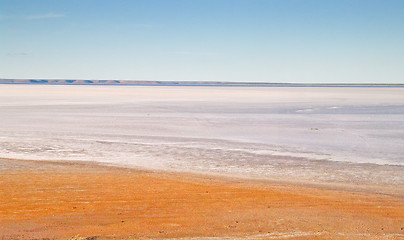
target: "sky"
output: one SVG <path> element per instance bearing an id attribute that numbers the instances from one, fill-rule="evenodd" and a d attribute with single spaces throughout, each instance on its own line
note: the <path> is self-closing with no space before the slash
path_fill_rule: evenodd
<path id="1" fill-rule="evenodd" d="M 171 80 L 297 83 L 404 83 L 404 0 L 314 0 L 97 0 L 0 0 L 0 78 L 85 79 L 154 80 Z"/>

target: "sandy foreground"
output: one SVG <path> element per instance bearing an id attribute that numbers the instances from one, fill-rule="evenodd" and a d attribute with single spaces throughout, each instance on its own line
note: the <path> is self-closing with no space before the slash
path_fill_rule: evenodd
<path id="1" fill-rule="evenodd" d="M 404 239 L 404 200 L 401 194 L 384 194 L 371 191 L 356 191 L 340 188 L 318 187 L 279 183 L 241 180 L 173 173 L 154 172 L 103 166 L 86 163 L 25 161 L 5 159 L 0 159 L 0 239 L 126 239 L 149 238 L 170 238 L 259 239 Z"/>

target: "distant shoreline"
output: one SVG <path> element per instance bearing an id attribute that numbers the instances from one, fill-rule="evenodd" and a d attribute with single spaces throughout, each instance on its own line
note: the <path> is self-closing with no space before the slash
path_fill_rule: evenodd
<path id="1" fill-rule="evenodd" d="M 343 83 L 345 84 L 333 83 L 277 83 L 255 82 L 220 82 L 198 81 L 154 81 L 132 80 L 90 80 L 58 79 L 0 79 L 0 84 L 19 84 L 42 85 L 100 85 L 143 86 L 207 86 L 252 87 L 404 87 L 404 84 L 381 84 L 361 83 L 362 84 L 355 83 L 351 84 Z"/>

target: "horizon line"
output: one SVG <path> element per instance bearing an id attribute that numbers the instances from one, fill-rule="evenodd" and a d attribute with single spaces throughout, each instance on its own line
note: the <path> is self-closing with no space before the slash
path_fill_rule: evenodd
<path id="1" fill-rule="evenodd" d="M 107 79 L 98 79 L 96 80 L 92 79 L 50 78 L 0 78 L 0 84 L 31 84 L 54 85 L 124 85 L 192 85 L 239 85 L 269 85 L 267 86 L 276 85 L 281 85 L 322 86 L 404 86 L 404 83 L 318 83 L 308 82 L 304 83 L 286 82 L 288 83 L 280 82 L 257 82 L 235 81 L 220 81 L 198 80 L 129 80 Z"/>

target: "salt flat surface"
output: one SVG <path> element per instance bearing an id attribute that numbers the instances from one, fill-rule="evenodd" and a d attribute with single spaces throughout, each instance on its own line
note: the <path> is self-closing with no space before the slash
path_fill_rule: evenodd
<path id="1" fill-rule="evenodd" d="M 316 87 L 236 87 L 84 86 L 6 85 L 0 85 L 0 157 L 9 158 L 43 160 L 77 160 L 101 162 L 116 165 L 142 168 L 233 175 L 251 178 L 270 179 L 288 179 L 321 182 L 339 182 L 359 184 L 404 184 L 404 88 Z"/>

